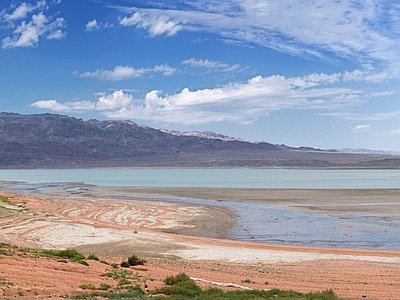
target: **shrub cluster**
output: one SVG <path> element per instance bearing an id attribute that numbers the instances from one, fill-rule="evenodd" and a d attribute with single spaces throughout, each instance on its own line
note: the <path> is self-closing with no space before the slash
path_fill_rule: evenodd
<path id="1" fill-rule="evenodd" d="M 129 257 L 127 261 L 123 261 L 121 264 L 121 267 L 127 267 L 141 265 L 145 265 L 146 261 L 145 259 L 140 258 L 135 255 L 133 255 Z"/>
<path id="2" fill-rule="evenodd" d="M 165 279 L 166 286 L 151 291 L 151 294 L 158 295 L 162 294 L 168 296 L 168 298 L 164 298 L 159 296 L 155 299 L 184 300 L 182 299 L 203 300 L 210 300 L 214 299 L 223 300 L 242 300 L 275 299 L 318 300 L 339 300 L 331 289 L 323 292 L 311 293 L 304 294 L 299 292 L 288 290 L 288 291 L 276 289 L 272 289 L 267 291 L 261 290 L 224 291 L 217 288 L 211 288 L 203 290 L 188 276 L 184 272 L 175 276 L 170 276 Z"/>

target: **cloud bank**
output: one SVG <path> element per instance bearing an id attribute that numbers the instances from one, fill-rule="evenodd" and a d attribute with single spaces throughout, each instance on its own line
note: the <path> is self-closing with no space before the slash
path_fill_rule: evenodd
<path id="1" fill-rule="evenodd" d="M 348 79 L 348 75 L 339 73 L 329 74 L 322 73 L 299 77 L 271 76 L 267 77 L 257 76 L 243 83 L 233 83 L 211 89 L 203 89 L 192 91 L 187 88 L 178 93 L 170 95 L 163 95 L 161 91 L 155 90 L 148 92 L 143 99 L 134 99 L 130 94 L 118 90 L 110 95 L 103 95 L 96 101 L 90 101 L 59 103 L 54 100 L 43 100 L 33 103 L 34 107 L 66 112 L 77 111 L 99 111 L 110 118 L 128 118 L 164 122 L 191 124 L 228 121 L 243 123 L 250 123 L 255 121 L 260 117 L 265 116 L 274 111 L 289 109 L 309 109 L 341 115 L 343 110 L 357 106 L 374 96 L 362 90 L 338 86 Z M 367 129 L 363 124 L 361 128 L 356 126 L 355 130 L 359 131 Z M 99 72 L 95 76 L 106 76 Z M 118 80 L 124 76 L 119 75 Z"/>

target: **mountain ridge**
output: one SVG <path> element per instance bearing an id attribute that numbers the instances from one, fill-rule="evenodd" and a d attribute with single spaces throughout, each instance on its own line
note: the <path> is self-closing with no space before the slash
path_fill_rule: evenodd
<path id="1" fill-rule="evenodd" d="M 110 120 L 103 121 L 92 119 L 86 121 L 65 115 L 51 114 L 36 114 L 26 115 L 2 112 L 0 116 L 0 168 L 54 168 L 85 167 L 296 167 L 329 168 L 361 166 L 361 167 L 396 168 L 400 166 L 396 156 L 374 155 L 341 154 L 308 147 L 290 147 L 283 145 L 276 145 L 265 142 L 249 142 L 211 132 L 195 132 L 183 133 L 176 131 L 159 130 L 127 120 L 120 121 Z"/>

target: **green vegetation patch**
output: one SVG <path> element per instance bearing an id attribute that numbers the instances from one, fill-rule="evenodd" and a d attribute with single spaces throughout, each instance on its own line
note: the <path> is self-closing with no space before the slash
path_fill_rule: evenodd
<path id="1" fill-rule="evenodd" d="M 9 197 L 5 196 L 0 196 L 0 202 L 5 203 L 9 203 Z"/>
<path id="2" fill-rule="evenodd" d="M 165 279 L 166 286 L 152 291 L 153 297 L 152 299 L 187 300 L 250 300 L 266 299 L 307 300 L 338 300 L 338 298 L 331 289 L 323 292 L 311 293 L 306 294 L 289 290 L 288 291 L 276 289 L 266 290 L 268 291 L 260 290 L 224 291 L 217 288 L 213 288 L 202 290 L 190 277 L 183 273 L 174 276 L 170 276 Z"/>
<path id="3" fill-rule="evenodd" d="M 68 259 L 70 261 L 79 263 L 86 266 L 89 266 L 84 255 L 80 253 L 74 249 L 58 250 L 40 249 L 36 249 L 24 247 L 13 246 L 7 243 L 0 242 L 0 255 L 11 256 L 16 255 L 22 257 L 39 257 L 58 258 L 57 262 L 66 263 Z M 87 259 L 98 260 L 97 256 L 89 255 Z"/>
<path id="4" fill-rule="evenodd" d="M 62 259 L 69 259 L 70 261 L 79 263 L 86 266 L 90 266 L 89 265 L 85 260 L 85 256 L 74 249 L 57 250 L 53 250 L 43 249 L 39 251 L 41 256 L 52 257 L 58 257 Z"/>

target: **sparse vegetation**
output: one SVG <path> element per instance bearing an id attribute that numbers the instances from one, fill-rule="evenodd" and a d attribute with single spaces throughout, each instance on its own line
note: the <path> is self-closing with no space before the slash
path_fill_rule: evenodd
<path id="1" fill-rule="evenodd" d="M 130 265 L 128 261 L 124 261 L 122 262 L 121 263 L 121 267 L 128 268 L 130 267 Z"/>
<path id="2" fill-rule="evenodd" d="M 92 260 L 99 261 L 98 255 L 97 257 L 95 254 L 89 254 L 87 258 L 87 260 Z"/>
<path id="3" fill-rule="evenodd" d="M 96 286 L 93 284 L 83 284 L 79 286 L 81 288 L 85 290 L 97 290 Z"/>
<path id="4" fill-rule="evenodd" d="M 309 293 L 305 294 L 294 291 L 289 291 L 274 289 L 266 291 L 258 290 L 224 291 L 217 288 L 213 288 L 202 290 L 190 277 L 183 273 L 174 276 L 170 276 L 165 279 L 166 286 L 150 292 L 154 295 L 160 295 L 154 298 L 157 299 L 182 300 L 184 299 L 193 300 L 210 300 L 215 299 L 222 300 L 269 299 L 316 300 L 338 300 L 332 290 L 324 291 L 325 292 Z M 160 296 L 161 294 L 165 296 Z"/>
<path id="5" fill-rule="evenodd" d="M 146 261 L 145 259 L 139 258 L 135 255 L 133 255 L 128 258 L 128 262 L 130 266 L 145 265 Z"/>
<path id="6" fill-rule="evenodd" d="M 9 203 L 9 197 L 5 196 L 0 196 L 0 202 L 5 203 Z"/>
<path id="7" fill-rule="evenodd" d="M 112 278 L 116 280 L 115 284 L 104 283 L 97 285 L 90 283 L 81 284 L 79 287 L 86 291 L 80 296 L 71 297 L 77 299 L 95 299 L 95 297 L 113 299 L 129 299 L 148 300 L 152 299 L 185 300 L 231 300 L 277 299 L 310 300 L 338 300 L 332 289 L 321 292 L 304 294 L 294 291 L 287 291 L 275 289 L 266 291 L 262 290 L 246 290 L 226 291 L 216 288 L 211 288 L 204 290 L 193 281 L 186 273 L 181 273 L 174 276 L 169 276 L 164 279 L 165 286 L 148 291 L 147 295 L 142 288 L 148 289 L 147 280 L 152 280 L 132 273 L 129 269 L 118 269 L 118 265 L 113 265 L 112 269 L 100 276 Z M 48 250 L 27 248 L 14 246 L 4 243 L 0 243 L 0 250 L 5 252 L 10 255 L 16 253 L 20 257 L 44 257 L 55 258 L 60 262 L 74 261 L 79 262 L 85 261 L 85 256 L 73 249 L 59 250 Z M 0 285 L 14 285 L 5 278 L 0 278 Z M 88 255 L 86 259 L 95 259 L 96 255 Z M 246 279 L 242 282 L 252 283 L 251 279 Z M 137 258 L 130 261 L 137 262 Z M 139 269 L 143 272 L 147 269 Z M 129 263 L 129 259 L 125 262 Z"/>
<path id="8" fill-rule="evenodd" d="M 181 282 L 190 280 L 190 277 L 184 273 L 180 273 L 180 274 L 173 276 L 169 276 L 164 280 L 165 284 L 169 285 L 173 285 L 177 284 Z"/>

